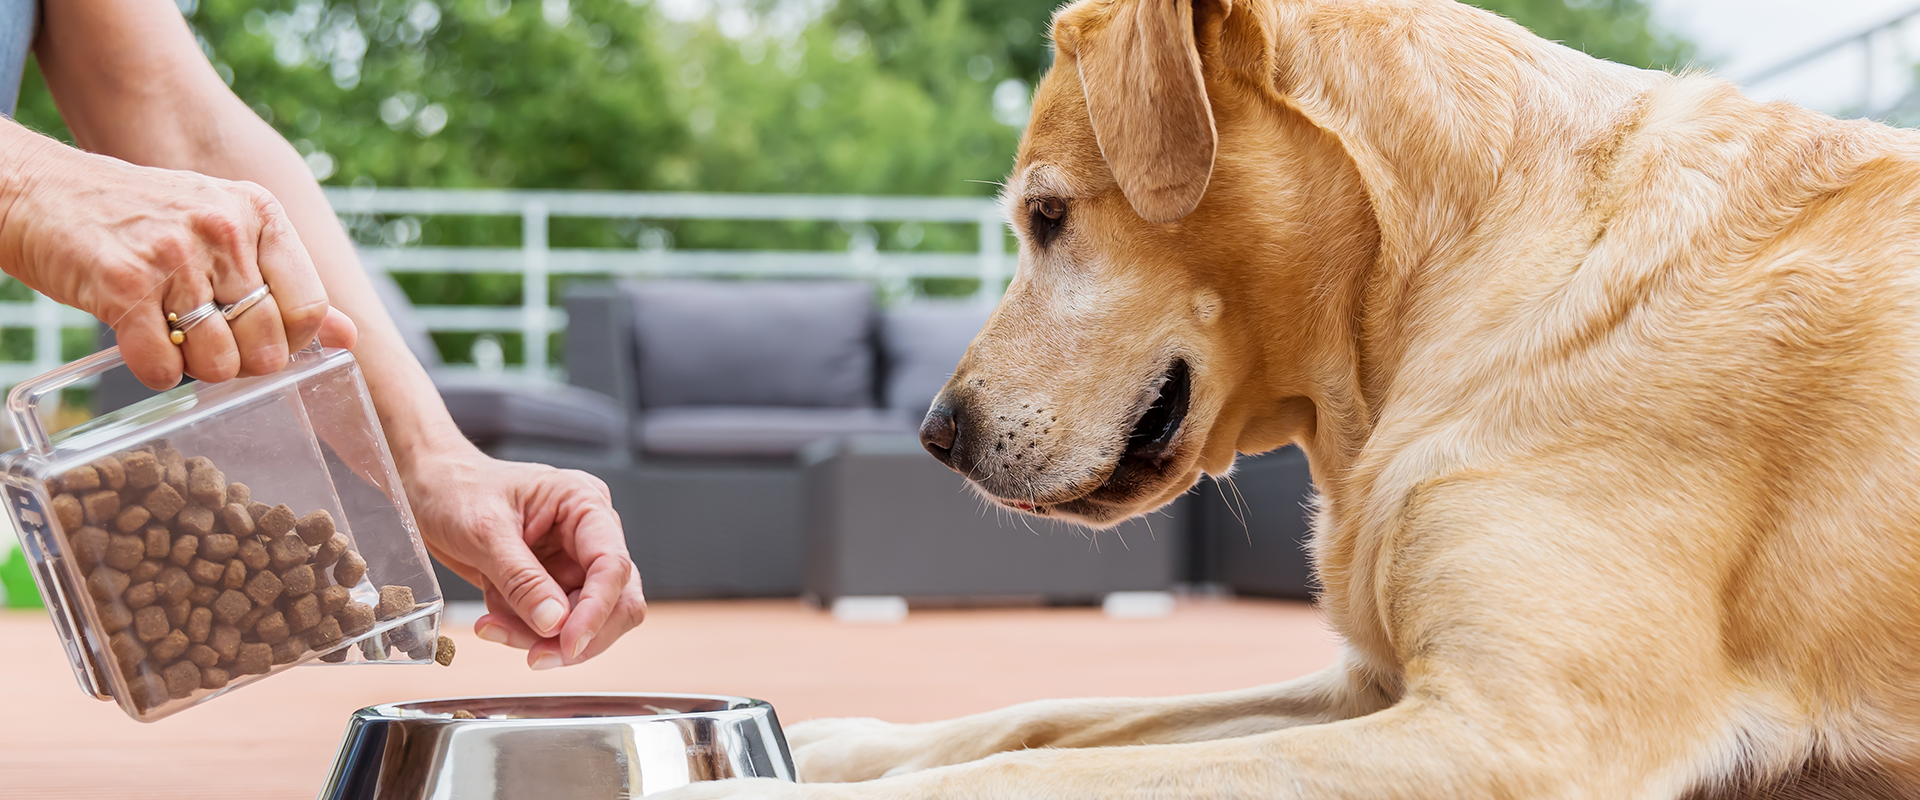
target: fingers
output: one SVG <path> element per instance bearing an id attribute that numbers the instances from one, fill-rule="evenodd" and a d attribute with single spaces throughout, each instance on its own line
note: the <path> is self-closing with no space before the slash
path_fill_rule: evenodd
<path id="1" fill-rule="evenodd" d="M 345 313 L 330 307 L 316 336 L 324 347 L 351 349 L 357 342 L 357 327 Z"/>
<path id="2" fill-rule="evenodd" d="M 169 329 L 157 302 L 148 302 L 136 307 L 124 315 L 115 329 L 116 339 L 128 368 L 141 383 L 151 389 L 166 390 L 178 384 L 185 368 L 183 353 L 169 340 Z"/>
<path id="3" fill-rule="evenodd" d="M 308 253 L 278 201 L 263 189 L 253 184 L 241 184 L 248 193 L 260 222 L 258 241 L 258 270 L 271 291 L 278 318 L 282 326 L 285 346 L 294 350 L 305 347 L 322 327 L 328 315 L 328 303 L 326 293 Z"/>
<path id="4" fill-rule="evenodd" d="M 482 639 L 518 649 L 530 649 L 543 639 L 527 626 L 512 609 L 500 592 L 489 584 L 484 588 L 484 599 L 490 613 L 481 617 L 475 624 L 475 633 Z"/>
<path id="5" fill-rule="evenodd" d="M 490 583 L 497 588 L 508 609 L 519 616 L 533 632 L 544 638 L 556 635 L 567 617 L 568 603 L 565 594 L 516 531 L 507 531 L 494 535 L 487 554 L 492 562 L 484 569 Z"/>
<path id="6" fill-rule="evenodd" d="M 185 342 L 177 347 L 184 360 L 186 373 L 197 379 L 209 382 L 219 382 L 231 379 L 239 374 L 240 362 L 233 334 L 216 314 L 199 322 L 185 332 Z M 213 300 L 213 288 L 207 279 L 206 253 L 185 254 L 187 259 L 200 260 L 201 264 L 188 264 L 175 271 L 174 278 L 165 285 L 161 308 L 182 318 Z"/>

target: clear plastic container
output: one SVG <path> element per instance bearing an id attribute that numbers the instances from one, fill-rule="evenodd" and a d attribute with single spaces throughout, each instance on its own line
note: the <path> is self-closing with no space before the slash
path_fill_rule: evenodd
<path id="1" fill-rule="evenodd" d="M 83 691 L 118 704 L 136 720 L 153 721 L 303 663 L 431 663 L 443 600 L 356 361 L 349 352 L 312 348 L 297 354 L 281 373 L 214 384 L 189 384 L 49 437 L 38 415 L 41 398 L 124 363 L 114 348 L 17 385 L 7 399 L 23 448 L 0 456 L 0 477 L 12 522 Z"/>

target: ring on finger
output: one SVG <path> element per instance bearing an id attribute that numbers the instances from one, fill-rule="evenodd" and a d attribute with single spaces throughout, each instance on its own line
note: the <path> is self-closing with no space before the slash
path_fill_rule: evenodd
<path id="1" fill-rule="evenodd" d="M 220 312 L 224 319 L 229 321 L 233 320 L 270 296 L 269 287 L 264 283 L 238 301 L 220 308 Z"/>
<path id="2" fill-rule="evenodd" d="M 167 318 L 170 333 L 169 340 L 176 345 L 183 345 L 188 330 L 209 318 L 221 313 L 221 308 L 213 302 L 207 302 L 182 315 L 169 312 Z"/>

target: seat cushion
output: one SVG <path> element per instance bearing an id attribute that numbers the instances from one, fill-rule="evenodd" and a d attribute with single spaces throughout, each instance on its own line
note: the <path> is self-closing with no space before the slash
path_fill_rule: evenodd
<path id="1" fill-rule="evenodd" d="M 872 288 L 862 283 L 767 281 L 763 282 L 661 281 L 629 283 L 634 300 L 640 405 L 645 408 L 700 406 L 761 406 L 861 408 L 875 406 L 873 329 L 875 312 Z"/>
<path id="2" fill-rule="evenodd" d="M 825 438 L 850 434 L 911 432 L 917 428 L 919 420 L 917 415 L 910 421 L 887 410 L 766 407 L 685 407 L 646 410 L 634 424 L 634 446 L 648 456 L 718 458 L 792 458 L 810 443 Z"/>
<path id="3" fill-rule="evenodd" d="M 624 416 L 615 400 L 599 393 L 577 387 L 561 385 L 544 386 L 437 375 L 436 383 L 456 424 L 467 438 L 483 445 L 506 440 L 537 440 L 616 447 L 623 441 Z"/>
<path id="4" fill-rule="evenodd" d="M 974 337 L 984 325 L 991 310 L 975 304 L 947 303 L 917 303 L 886 311 L 882 324 L 882 347 L 886 359 L 885 406 L 916 419 L 923 416 L 956 367 Z"/>

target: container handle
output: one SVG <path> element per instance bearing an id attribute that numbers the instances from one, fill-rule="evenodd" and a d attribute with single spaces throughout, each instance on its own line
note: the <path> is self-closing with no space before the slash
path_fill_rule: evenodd
<path id="1" fill-rule="evenodd" d="M 80 381 L 97 376 L 125 363 L 118 346 L 108 348 L 54 370 L 19 383 L 8 393 L 7 408 L 23 448 L 29 452 L 44 456 L 52 454 L 50 437 L 41 421 L 38 408 L 42 399 Z"/>

